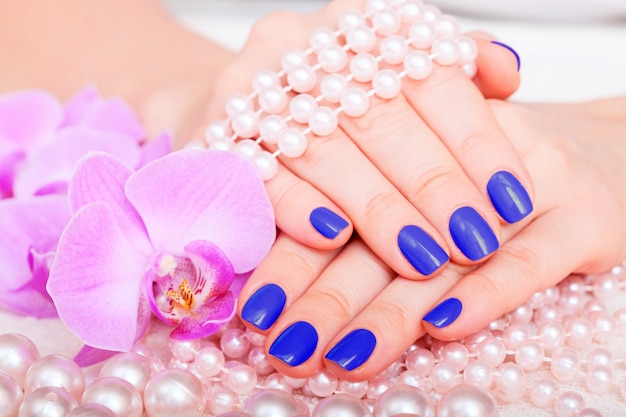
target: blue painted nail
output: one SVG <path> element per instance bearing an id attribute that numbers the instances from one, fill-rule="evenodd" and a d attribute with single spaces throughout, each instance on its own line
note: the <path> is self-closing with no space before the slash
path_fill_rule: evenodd
<path id="1" fill-rule="evenodd" d="M 318 335 L 314 327 L 309 322 L 300 321 L 294 323 L 287 328 L 278 336 L 269 349 L 269 354 L 279 359 L 288 365 L 294 367 L 303 363 L 311 357 L 316 348 L 318 340 Z"/>
<path id="2" fill-rule="evenodd" d="M 456 210 L 450 218 L 449 227 L 452 237 L 458 248 L 471 260 L 479 260 L 497 250 L 499 246 L 498 239 L 486 221 L 472 207 L 463 207 Z"/>
<path id="3" fill-rule="evenodd" d="M 266 330 L 273 325 L 283 311 L 286 301 L 286 296 L 284 290 L 279 286 L 275 284 L 268 284 L 256 290 L 244 305 L 241 315 L 244 320 L 252 324 L 262 330 Z"/>
<path id="4" fill-rule="evenodd" d="M 509 223 L 514 223 L 520 221 L 533 211 L 533 206 L 529 196 L 526 190 L 516 177 L 509 172 L 505 171 L 499 171 L 492 176 L 487 185 L 487 190 L 493 205 L 503 219 Z"/>
<path id="5" fill-rule="evenodd" d="M 443 328 L 454 322 L 460 314 L 462 310 L 462 304 L 460 300 L 456 298 L 450 298 L 445 300 L 436 306 L 428 313 L 423 318 L 423 320 L 439 328 Z"/>
<path id="6" fill-rule="evenodd" d="M 521 66 L 521 62 L 519 54 L 510 46 L 504 43 L 497 41 L 491 41 L 491 43 L 498 45 L 508 50 L 512 53 L 513 53 L 517 61 L 517 69 L 519 73 Z"/>
<path id="7" fill-rule="evenodd" d="M 424 275 L 429 275 L 434 272 L 449 260 L 449 256 L 437 243 L 432 237 L 419 227 L 414 225 L 409 225 L 402 228 L 398 235 L 398 246 L 405 257 L 417 271 Z"/>
<path id="8" fill-rule="evenodd" d="M 364 329 L 357 329 L 347 335 L 331 349 L 325 357 L 334 362 L 346 370 L 350 371 L 362 365 L 371 355 L 376 345 L 376 337 L 371 331 Z"/>
<path id="9" fill-rule="evenodd" d="M 311 212 L 310 217 L 310 222 L 316 230 L 326 238 L 333 239 L 337 237 L 349 224 L 346 220 L 332 211 L 324 207 L 318 207 Z"/>

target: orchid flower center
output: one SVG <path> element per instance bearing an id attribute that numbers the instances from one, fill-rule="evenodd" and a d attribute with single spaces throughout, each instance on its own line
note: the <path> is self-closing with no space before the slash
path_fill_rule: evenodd
<path id="1" fill-rule="evenodd" d="M 183 279 L 179 285 L 177 290 L 171 290 L 167 291 L 166 295 L 175 303 L 186 310 L 190 310 L 193 304 L 194 298 L 194 293 L 191 287 L 190 287 L 187 279 Z"/>

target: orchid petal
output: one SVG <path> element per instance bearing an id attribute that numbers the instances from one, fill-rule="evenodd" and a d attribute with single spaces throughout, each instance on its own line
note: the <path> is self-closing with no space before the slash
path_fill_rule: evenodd
<path id="1" fill-rule="evenodd" d="M 101 151 L 116 156 L 130 166 L 135 166 L 140 159 L 140 150 L 132 138 L 116 133 L 99 131 L 86 127 L 76 127 L 63 130 L 57 137 L 54 143 L 30 155 L 16 175 L 14 186 L 15 195 L 20 196 L 32 195 L 47 184 L 62 181 L 69 181 L 77 161 L 89 151 Z"/>
<path id="2" fill-rule="evenodd" d="M 208 336 L 216 332 L 225 323 L 231 320 L 235 313 L 235 299 L 230 291 L 220 296 L 203 305 L 191 315 L 184 318 L 176 328 L 170 334 L 170 338 L 181 340 L 188 340 L 200 338 Z"/>
<path id="3" fill-rule="evenodd" d="M 93 85 L 88 85 L 77 93 L 67 101 L 64 107 L 64 119 L 63 126 L 71 126 L 79 123 L 88 108 L 100 98 L 97 88 Z"/>
<path id="4" fill-rule="evenodd" d="M 192 241 L 186 245 L 184 249 L 185 253 L 196 267 L 198 274 L 196 281 L 193 285 L 196 290 L 195 296 L 199 303 L 203 303 L 216 296 L 226 293 L 229 289 L 233 281 L 234 275 L 234 271 L 232 265 L 220 248 L 210 242 L 204 241 Z"/>
<path id="5" fill-rule="evenodd" d="M 65 196 L 46 196 L 24 200 L 9 199 L 0 201 L 0 269 L 2 273 L 0 277 L 0 284 L 3 289 L 0 293 L 0 304 L 15 310 L 21 313 L 41 317 L 50 315 L 50 306 L 44 301 L 48 298 L 33 288 L 27 289 L 29 283 L 47 278 L 36 274 L 44 273 L 38 268 L 44 264 L 29 262 L 32 251 L 42 254 L 48 253 L 55 250 L 58 238 L 70 218 L 69 207 Z M 33 296 L 32 305 L 28 305 L 31 294 Z"/>
<path id="6" fill-rule="evenodd" d="M 121 230 L 131 244 L 139 251 L 147 255 L 153 250 L 149 241 L 143 222 L 124 194 L 124 184 L 132 173 L 131 169 L 120 160 L 106 153 L 94 152 L 84 157 L 77 163 L 69 186 L 68 195 L 72 212 L 76 212 L 82 207 L 98 201 L 104 201 L 108 203 L 119 224 Z"/>
<path id="7" fill-rule="evenodd" d="M 237 273 L 249 271 L 257 265 L 269 251 L 275 236 L 275 226 L 272 208 L 260 177 L 250 162 L 238 155 L 227 152 L 196 150 L 184 150 L 173 153 L 146 165 L 130 177 L 126 184 L 126 194 L 143 219 L 152 242 L 156 248 L 175 253 L 180 252 L 186 243 L 195 240 L 204 240 L 212 242 L 224 252 Z"/>
<path id="8" fill-rule="evenodd" d="M 143 166 L 152 161 L 162 157 L 172 152 L 173 146 L 173 137 L 169 132 L 165 132 L 150 140 L 144 143 L 141 148 L 141 160 L 137 168 Z"/>
<path id="9" fill-rule="evenodd" d="M 136 339 L 141 292 L 140 288 L 144 265 L 146 261 L 145 257 L 129 244 L 121 230 L 110 205 L 104 202 L 98 202 L 85 206 L 77 211 L 61 236 L 51 270 L 47 288 L 57 308 L 59 316 L 69 329 L 86 344 L 99 349 L 123 351 L 129 351 Z"/>
<path id="10" fill-rule="evenodd" d="M 16 151 L 4 156 L 0 156 L 0 199 L 9 198 L 13 196 L 13 186 L 16 168 L 21 161 L 24 160 L 26 154 L 22 151 Z"/>
<path id="11" fill-rule="evenodd" d="M 119 351 L 106 350 L 102 349 L 95 348 L 87 345 L 84 345 L 78 353 L 73 358 L 74 362 L 81 367 L 85 367 L 94 365 L 109 359 L 114 356 L 120 353 Z"/>
<path id="12" fill-rule="evenodd" d="M 63 110 L 59 101 L 49 93 L 37 90 L 29 90 L 0 96 L 0 137 L 19 145 L 24 149 L 43 143 L 51 138 L 63 119 Z"/>

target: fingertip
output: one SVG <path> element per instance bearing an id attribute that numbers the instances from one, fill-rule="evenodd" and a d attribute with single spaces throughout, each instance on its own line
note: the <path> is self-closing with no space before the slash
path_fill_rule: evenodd
<path id="1" fill-rule="evenodd" d="M 477 72 L 473 80 L 477 86 L 486 98 L 501 99 L 505 99 L 511 96 L 519 88 L 521 81 L 520 71 L 521 61 L 519 54 L 509 45 L 494 39 L 486 34 L 478 35 L 474 33 L 470 35 L 475 39 L 478 50 L 478 54 L 476 60 Z"/>

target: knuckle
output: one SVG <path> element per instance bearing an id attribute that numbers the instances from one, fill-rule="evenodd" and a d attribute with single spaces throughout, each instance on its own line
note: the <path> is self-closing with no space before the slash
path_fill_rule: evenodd
<path id="1" fill-rule="evenodd" d="M 409 311 L 402 302 L 391 300 L 377 300 L 368 307 L 375 317 L 384 317 L 384 321 L 392 327 L 407 328 L 407 327 L 416 328 L 416 324 L 412 323 L 412 315 L 409 317 Z"/>
<path id="2" fill-rule="evenodd" d="M 357 313 L 356 308 L 357 303 L 355 303 L 354 294 L 351 294 L 351 291 L 344 291 L 339 287 L 334 287 L 332 288 L 318 289 L 312 288 L 309 295 L 314 303 L 316 309 L 321 308 L 328 312 L 332 312 L 331 316 L 337 318 L 340 320 L 345 320 L 353 317 Z"/>
<path id="3" fill-rule="evenodd" d="M 289 279 L 295 280 L 312 279 L 316 277 L 319 272 L 320 267 L 314 257 L 310 256 L 310 252 L 301 250 L 299 244 L 296 247 L 282 250 L 283 251 L 273 251 L 272 255 L 276 257 L 276 265 L 289 265 L 287 273 L 289 274 Z"/>
<path id="4" fill-rule="evenodd" d="M 469 155 L 479 153 L 481 153 L 481 150 L 490 145 L 490 139 L 493 138 L 489 126 L 481 124 L 469 124 L 471 125 L 465 126 L 461 129 L 459 134 L 462 139 L 459 150 L 460 154 L 465 155 Z"/>
<path id="5" fill-rule="evenodd" d="M 363 212 L 366 222 L 375 220 L 384 217 L 385 213 L 390 213 L 395 211 L 398 205 L 398 200 L 396 192 L 389 190 L 377 191 L 363 206 Z"/>
<path id="6" fill-rule="evenodd" d="M 271 41 L 280 41 L 284 40 L 286 34 L 298 33 L 302 31 L 297 28 L 301 28 L 304 20 L 303 16 L 294 12 L 283 10 L 272 12 L 260 18 L 253 26 L 250 32 L 250 38 L 260 43 Z"/>
<path id="7" fill-rule="evenodd" d="M 420 201 L 422 196 L 432 196 L 437 195 L 442 192 L 447 192 L 441 190 L 455 190 L 455 185 L 458 179 L 458 174 L 453 167 L 448 166 L 444 164 L 437 164 L 430 167 L 425 171 L 421 172 L 412 179 L 410 183 L 410 187 L 413 201 Z"/>

